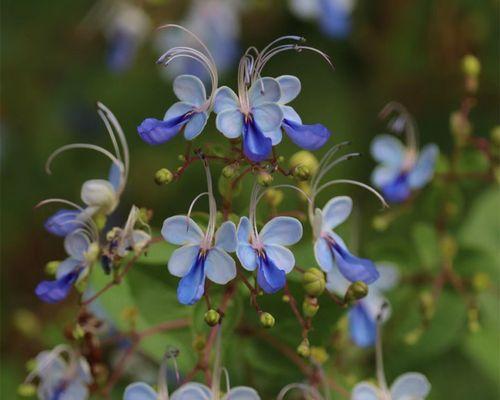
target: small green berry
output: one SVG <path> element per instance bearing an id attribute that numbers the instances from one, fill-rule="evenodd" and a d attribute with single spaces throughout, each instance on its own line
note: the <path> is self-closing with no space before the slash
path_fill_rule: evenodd
<path id="1" fill-rule="evenodd" d="M 212 309 L 210 309 L 205 313 L 204 318 L 205 322 L 210 326 L 214 326 L 218 324 L 220 320 L 220 315 L 216 310 Z"/>
<path id="2" fill-rule="evenodd" d="M 309 268 L 303 275 L 302 281 L 304 289 L 308 295 L 316 297 L 320 296 L 324 292 L 326 284 L 325 276 L 323 272 L 317 268 Z"/>
<path id="3" fill-rule="evenodd" d="M 170 183 L 173 179 L 173 175 L 171 171 L 166 168 L 162 168 L 157 171 L 156 172 L 154 176 L 155 183 L 159 185 L 164 185 Z"/>
<path id="4" fill-rule="evenodd" d="M 60 264 L 60 261 L 49 261 L 45 266 L 45 273 L 50 276 L 54 276 L 55 275 Z"/>
<path id="5" fill-rule="evenodd" d="M 319 309 L 319 305 L 317 299 L 318 298 L 310 297 L 306 297 L 303 302 L 302 307 L 303 312 L 304 316 L 309 317 L 311 318 L 315 316 Z"/>
<path id="6" fill-rule="evenodd" d="M 345 302 L 349 302 L 361 299 L 365 297 L 368 293 L 368 288 L 367 284 L 361 281 L 355 281 L 349 286 L 347 291 L 345 295 Z"/>
<path id="7" fill-rule="evenodd" d="M 275 323 L 275 319 L 271 314 L 267 312 L 263 312 L 262 314 L 261 312 L 259 319 L 262 326 L 267 329 L 273 327 Z"/>
<path id="8" fill-rule="evenodd" d="M 262 186 L 266 187 L 270 186 L 273 181 L 273 177 L 270 173 L 263 171 L 262 171 L 258 173 L 257 179 L 257 183 Z"/>
<path id="9" fill-rule="evenodd" d="M 465 56 L 464 56 L 462 60 L 462 69 L 464 74 L 468 76 L 475 77 L 476 77 L 480 74 L 481 70 L 481 64 L 479 60 L 476 56 L 469 54 Z"/>
<path id="10" fill-rule="evenodd" d="M 20 385 L 19 384 L 17 391 L 18 395 L 24 397 L 31 397 L 36 395 L 36 386 L 30 383 L 24 383 Z"/>
<path id="11" fill-rule="evenodd" d="M 302 341 L 299 345 L 296 350 L 299 355 L 304 358 L 308 358 L 311 354 L 311 351 L 309 342 L 310 341 L 306 338 L 302 340 Z"/>

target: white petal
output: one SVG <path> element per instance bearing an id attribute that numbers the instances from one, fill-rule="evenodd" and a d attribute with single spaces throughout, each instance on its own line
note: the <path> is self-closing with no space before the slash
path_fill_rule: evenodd
<path id="1" fill-rule="evenodd" d="M 178 98 L 182 101 L 190 104 L 197 107 L 201 106 L 206 100 L 206 93 L 204 85 L 200 79 L 193 75 L 179 75 L 174 81 L 173 88 L 174 92 Z"/>
<path id="2" fill-rule="evenodd" d="M 183 102 L 176 102 L 167 110 L 164 116 L 164 121 L 171 119 L 182 116 L 183 115 L 189 112 L 193 111 L 193 106 L 187 103 Z"/>
<path id="3" fill-rule="evenodd" d="M 187 245 L 179 248 L 174 251 L 168 261 L 168 269 L 171 274 L 177 277 L 182 277 L 186 275 L 195 262 L 201 248 L 197 245 Z"/>
<path id="4" fill-rule="evenodd" d="M 327 279 L 326 288 L 331 292 L 335 293 L 340 296 L 344 296 L 351 282 L 348 281 L 340 272 L 338 268 L 332 268 L 327 274 Z"/>
<path id="5" fill-rule="evenodd" d="M 413 188 L 419 188 L 423 186 L 431 180 L 433 176 L 436 162 L 439 152 L 439 150 L 437 146 L 433 144 L 428 144 L 430 145 L 425 146 L 421 152 L 416 164 L 414 168 L 410 173 L 408 177 L 409 185 Z"/>
<path id="6" fill-rule="evenodd" d="M 183 385 L 173 392 L 169 400 L 212 400 L 212 393 L 210 389 L 205 385 L 194 382 L 190 382 Z"/>
<path id="7" fill-rule="evenodd" d="M 320 238 L 315 241 L 314 247 L 314 252 L 315 258 L 317 263 L 323 271 L 328 272 L 333 269 L 335 265 L 334 262 L 333 256 L 328 243 L 324 238 Z"/>
<path id="8" fill-rule="evenodd" d="M 178 245 L 191 244 L 200 244 L 203 237 L 203 233 L 201 229 L 191 218 L 187 218 L 186 216 L 179 215 L 177 216 L 169 217 L 164 221 L 161 233 L 163 237 L 167 242 Z"/>
<path id="9" fill-rule="evenodd" d="M 427 378 L 422 373 L 410 372 L 400 375 L 394 382 L 391 387 L 392 400 L 424 400 L 430 392 L 431 386 Z"/>
<path id="10" fill-rule="evenodd" d="M 239 260 L 244 268 L 250 271 L 255 270 L 257 266 L 257 257 L 256 252 L 250 244 L 242 242 L 239 242 L 237 248 L 236 253 Z"/>
<path id="11" fill-rule="evenodd" d="M 235 387 L 230 390 L 222 399 L 223 400 L 260 400 L 260 396 L 258 394 L 255 390 L 255 389 L 249 387 L 239 386 L 240 387 Z"/>
<path id="12" fill-rule="evenodd" d="M 283 120 L 283 112 L 280 106 L 274 103 L 263 103 L 258 106 L 252 107 L 252 114 L 255 122 L 258 126 L 263 132 L 272 131 L 277 129 L 280 127 Z"/>
<path id="13" fill-rule="evenodd" d="M 278 128 L 272 131 L 267 132 L 263 132 L 264 136 L 265 136 L 271 139 L 273 147 L 274 146 L 278 144 L 282 141 L 282 136 L 283 136 L 281 127 Z"/>
<path id="14" fill-rule="evenodd" d="M 297 77 L 289 75 L 283 75 L 276 79 L 280 86 L 281 92 L 281 96 L 279 100 L 279 103 L 284 105 L 295 99 L 301 91 L 301 82 Z"/>
<path id="15" fill-rule="evenodd" d="M 322 213 L 323 221 L 322 230 L 329 230 L 333 229 L 344 222 L 349 216 L 352 210 L 352 199 L 347 196 L 338 196 L 331 199 L 325 206 Z"/>
<path id="16" fill-rule="evenodd" d="M 241 136 L 243 127 L 243 116 L 238 109 L 228 109 L 218 114 L 216 118 L 216 128 L 228 138 L 233 139 Z"/>
<path id="17" fill-rule="evenodd" d="M 380 275 L 379 278 L 369 287 L 373 287 L 381 291 L 386 291 L 392 289 L 398 282 L 400 278 L 399 270 L 395 265 L 388 263 L 376 263 L 377 269 Z"/>
<path id="18" fill-rule="evenodd" d="M 84 253 L 87 251 L 90 244 L 90 241 L 87 236 L 78 231 L 76 231 L 66 236 L 64 243 L 66 253 L 75 259 L 81 261 L 85 259 Z"/>
<path id="19" fill-rule="evenodd" d="M 186 140 L 191 140 L 197 137 L 203 130 L 206 124 L 208 119 L 208 115 L 204 112 L 197 112 L 191 117 L 189 121 L 186 125 L 184 131 L 184 136 Z"/>
<path id="20" fill-rule="evenodd" d="M 379 400 L 379 390 L 377 387 L 370 383 L 365 382 L 361 382 L 354 387 L 351 394 L 351 400 Z"/>
<path id="21" fill-rule="evenodd" d="M 296 110 L 289 106 L 281 106 L 283 113 L 283 117 L 288 120 L 302 125 L 302 121 Z"/>
<path id="22" fill-rule="evenodd" d="M 281 91 L 280 86 L 276 79 L 268 77 L 263 78 L 259 79 L 253 84 L 249 90 L 249 102 L 251 107 L 255 107 L 267 102 L 278 102 L 281 96 Z"/>
<path id="23" fill-rule="evenodd" d="M 244 242 L 248 243 L 250 239 L 251 229 L 251 225 L 249 219 L 246 217 L 241 217 L 237 229 L 237 238 L 238 242 Z"/>
<path id="24" fill-rule="evenodd" d="M 385 165 L 378 165 L 373 171 L 371 175 L 371 182 L 377 187 L 382 187 L 391 182 L 395 180 L 400 173 L 400 170 L 397 168 Z"/>
<path id="25" fill-rule="evenodd" d="M 265 224 L 259 235 L 264 244 L 269 244 L 288 245 L 292 245 L 296 243 L 301 239 L 303 231 L 302 225 L 296 218 L 290 217 L 275 217 Z"/>
<path id="26" fill-rule="evenodd" d="M 382 164 L 396 168 L 400 167 L 403 163 L 405 154 L 405 149 L 403 145 L 400 140 L 390 135 L 384 134 L 375 137 L 370 146 L 370 151 L 374 159 Z"/>
<path id="27" fill-rule="evenodd" d="M 288 248 L 278 245 L 269 245 L 265 244 L 264 248 L 268 257 L 278 268 L 282 270 L 286 273 L 288 273 L 292 270 L 295 265 L 295 259 L 293 254 Z"/>
<path id="28" fill-rule="evenodd" d="M 234 223 L 230 221 L 225 221 L 220 227 L 217 231 L 215 235 L 215 246 L 219 247 L 228 252 L 235 252 L 237 244 L 236 237 L 236 228 Z"/>
<path id="29" fill-rule="evenodd" d="M 97 207 L 106 213 L 111 212 L 116 207 L 117 201 L 116 193 L 112 185 L 109 181 L 101 179 L 92 179 L 94 180 L 89 180 L 84 183 L 81 190 L 81 200 L 87 205 L 93 207 Z"/>
<path id="30" fill-rule="evenodd" d="M 223 86 L 217 90 L 214 102 L 214 112 L 217 114 L 227 110 L 234 110 L 239 108 L 239 101 L 237 96 L 233 90 L 226 86 Z"/>
<path id="31" fill-rule="evenodd" d="M 137 382 L 127 386 L 124 393 L 123 400 L 156 400 L 158 396 L 151 386 L 141 382 Z"/>
<path id="32" fill-rule="evenodd" d="M 230 256 L 224 251 L 216 247 L 210 249 L 205 263 L 205 270 L 207 278 L 216 283 L 221 284 L 225 284 L 235 278 L 236 274 L 236 268 L 234 259 Z"/>

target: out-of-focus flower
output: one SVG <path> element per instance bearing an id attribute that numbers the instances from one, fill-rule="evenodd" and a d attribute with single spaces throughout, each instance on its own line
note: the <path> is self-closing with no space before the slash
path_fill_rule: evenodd
<path id="1" fill-rule="evenodd" d="M 375 160 L 381 164 L 373 171 L 371 179 L 373 184 L 382 190 L 383 194 L 389 202 L 398 203 L 403 202 L 409 198 L 414 190 L 420 189 L 432 179 L 439 150 L 435 144 L 428 144 L 419 152 L 418 148 L 416 128 L 412 119 L 404 107 L 397 103 L 390 103 L 382 110 L 381 115 L 386 116 L 395 111 L 398 115 L 390 121 L 389 128 L 396 133 L 406 133 L 406 145 L 396 138 L 386 134 L 375 137 L 371 145 L 371 153 Z"/>
<path id="2" fill-rule="evenodd" d="M 399 279 L 398 271 L 394 266 L 382 263 L 377 263 L 376 267 L 380 277 L 369 286 L 369 291 L 367 296 L 358 301 L 349 311 L 349 330 L 351 338 L 357 346 L 363 347 L 374 346 L 376 339 L 376 329 L 377 319 L 383 304 L 388 304 L 386 299 L 383 296 L 383 292 L 389 290 L 396 285 Z M 338 270 L 334 268 L 327 275 L 327 289 L 341 296 L 345 296 L 350 282 L 344 278 Z M 382 321 L 386 321 L 390 316 L 390 309 L 387 305 L 384 309 L 382 317 Z"/>
<path id="3" fill-rule="evenodd" d="M 351 394 L 351 400 L 383 400 L 387 399 L 396 400 L 424 400 L 429 394 L 431 387 L 430 383 L 422 373 L 410 372 L 401 375 L 394 381 L 390 388 L 380 388 L 369 382 L 361 382 L 354 387 Z"/>
<path id="4" fill-rule="evenodd" d="M 290 8 L 294 14 L 303 19 L 313 19 L 317 20 L 323 32 L 330 37 L 338 39 L 344 39 L 349 35 L 352 29 L 352 13 L 356 4 L 356 0 L 289 0 Z"/>

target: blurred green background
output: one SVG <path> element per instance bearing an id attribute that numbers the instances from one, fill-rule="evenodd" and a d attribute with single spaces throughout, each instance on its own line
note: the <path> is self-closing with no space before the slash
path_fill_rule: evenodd
<path id="1" fill-rule="evenodd" d="M 149 40 L 141 47 L 132 69 L 116 75 L 106 68 L 103 35 L 85 35 L 77 28 L 92 5 L 92 1 L 69 1 L 1 0 L 1 64 L 2 92 L 0 108 L 2 178 L 1 225 L 2 250 L 1 315 L 2 336 L 1 393 L 10 400 L 25 375 L 24 363 L 41 350 L 60 342 L 63 338 L 62 329 L 73 317 L 75 299 L 58 306 L 42 304 L 33 293 L 35 285 L 44 277 L 44 262 L 65 256 L 59 239 L 45 234 L 42 223 L 52 210 L 32 208 L 43 198 L 62 197 L 77 201 L 81 183 L 88 178 L 106 177 L 108 164 L 101 156 L 77 151 L 63 156 L 54 163 L 52 177 L 44 173 L 45 159 L 56 147 L 73 142 L 89 142 L 109 146 L 95 111 L 95 102 L 99 100 L 112 109 L 124 128 L 131 148 L 131 176 L 120 208 L 113 218 L 121 222 L 132 203 L 155 210 L 152 225 L 158 227 L 166 216 L 185 212 L 191 199 L 203 189 L 199 166 L 193 167 L 178 184 L 165 187 L 155 186 L 152 173 L 161 167 L 175 168 L 185 144 L 180 136 L 160 147 L 151 148 L 139 139 L 135 127 L 146 117 L 160 117 L 174 100 L 171 85 L 162 79 L 155 62 L 157 55 Z M 384 130 L 377 118 L 378 111 L 390 100 L 400 100 L 413 114 L 419 127 L 422 143 L 436 142 L 445 153 L 453 146 L 448 124 L 450 113 L 459 107 L 464 85 L 459 62 L 466 53 L 476 54 L 482 65 L 477 107 L 471 115 L 476 135 L 487 137 L 498 122 L 499 78 L 498 72 L 499 2 L 495 0 L 385 0 L 373 1 L 359 0 L 353 15 L 353 31 L 346 40 L 333 40 L 324 36 L 314 22 L 303 22 L 290 13 L 284 0 L 247 1 L 247 7 L 241 16 L 242 30 L 240 45 L 242 49 L 250 45 L 261 47 L 280 35 L 297 34 L 305 36 L 310 44 L 323 50 L 334 58 L 335 72 L 313 54 L 286 53 L 272 62 L 267 69 L 268 75 L 295 74 L 302 80 L 303 92 L 294 105 L 308 123 L 320 122 L 331 128 L 333 142 L 352 140 L 352 148 L 367 155 L 339 168 L 334 175 L 367 181 L 374 164 L 367 152 L 371 138 Z M 493 319 L 474 339 L 466 328 L 463 305 L 456 294 L 446 292 L 440 305 L 442 309 L 433 328 L 438 332 L 435 339 L 420 347 L 406 347 L 396 339 L 386 345 L 386 360 L 390 380 L 406 370 L 417 370 L 426 373 L 433 385 L 432 399 L 497 399 L 499 349 L 498 298 L 486 296 L 485 305 Z M 410 261 L 415 248 L 411 241 L 396 242 L 397 231 L 387 237 L 394 250 L 376 250 L 382 233 L 371 230 L 371 217 L 379 205 L 357 191 L 345 190 L 361 203 L 361 243 L 365 253 L 380 254 L 406 252 Z M 143 3 L 155 26 L 181 19 L 189 2 L 169 0 Z M 472 182 L 467 187 L 466 204 L 460 218 L 471 220 L 469 205 L 482 194 L 485 184 Z M 483 265 L 480 256 L 469 255 L 464 267 L 482 267 L 498 277 L 498 258 Z M 411 294 L 401 290 L 394 295 L 404 314 L 413 307 Z M 36 316 L 28 333 L 19 328 L 23 315 L 19 310 L 30 310 Z M 362 378 L 371 375 L 371 358 L 362 356 L 356 360 L 363 362 L 364 374 L 354 368 L 352 375 Z M 216 142 L 221 136 L 210 126 L 195 143 Z M 221 83 L 235 87 L 235 72 L 223 75 Z M 290 156 L 296 149 L 288 142 L 280 146 L 280 154 Z M 486 215 L 498 219 L 497 203 L 489 208 Z M 241 210 L 245 207 L 247 196 L 243 195 L 236 200 Z M 432 344 L 436 348 L 424 357 L 417 356 Z M 271 384 L 265 393 L 277 392 Z M 346 386 L 355 383 L 346 375 Z M 399 324 L 395 316 L 389 326 Z M 410 217 L 417 222 L 421 214 Z"/>

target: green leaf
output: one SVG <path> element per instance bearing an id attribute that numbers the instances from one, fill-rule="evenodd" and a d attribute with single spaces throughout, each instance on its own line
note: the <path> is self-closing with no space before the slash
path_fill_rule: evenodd
<path id="1" fill-rule="evenodd" d="M 429 269 L 437 267 L 440 261 L 440 253 L 438 236 L 434 227 L 429 224 L 420 222 L 415 224 L 412 231 L 413 240 L 415 245 L 415 249 L 422 263 L 422 266 Z"/>
<path id="2" fill-rule="evenodd" d="M 177 247 L 164 241 L 159 241 L 161 242 L 154 243 L 149 246 L 146 253 L 144 254 L 138 259 L 138 263 L 144 264 L 157 265 L 167 265 L 167 262 L 170 257 L 172 253 Z"/>

